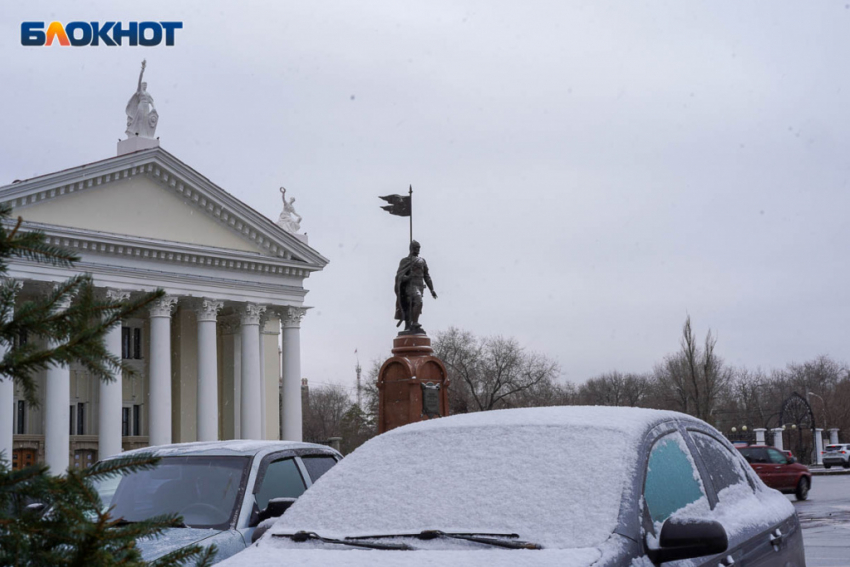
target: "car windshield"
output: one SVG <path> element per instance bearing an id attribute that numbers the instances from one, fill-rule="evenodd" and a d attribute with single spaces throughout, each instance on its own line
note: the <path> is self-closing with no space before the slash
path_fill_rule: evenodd
<path id="1" fill-rule="evenodd" d="M 155 469 L 136 472 L 97 483 L 96 487 L 105 507 L 113 507 L 111 517 L 131 522 L 144 520 L 153 516 L 165 514 L 177 514 L 183 517 L 183 522 L 190 527 L 225 529 L 229 527 L 236 514 L 237 498 L 243 487 L 250 458 L 229 456 L 174 456 L 163 458 Z"/>
<path id="2" fill-rule="evenodd" d="M 372 440 L 347 457 L 345 466 L 332 468 L 319 483 L 305 493 L 272 529 L 272 533 L 291 534 L 304 529 L 331 537 L 401 534 L 417 534 L 425 530 L 470 534 L 509 534 L 550 547 L 575 548 L 592 546 L 606 540 L 617 526 L 626 478 L 630 479 L 636 458 L 635 441 L 628 435 L 589 423 L 573 427 L 522 425 L 495 427 L 465 427 L 391 432 Z"/>

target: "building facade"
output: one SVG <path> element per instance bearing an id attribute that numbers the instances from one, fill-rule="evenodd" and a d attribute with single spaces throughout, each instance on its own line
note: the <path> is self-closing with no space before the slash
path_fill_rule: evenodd
<path id="1" fill-rule="evenodd" d="M 122 141 L 115 157 L 0 187 L 0 202 L 9 204 L 23 220 L 21 230 L 43 230 L 48 242 L 75 251 L 82 259 L 71 269 L 21 260 L 12 261 L 8 275 L 18 283 L 18 303 L 46 292 L 75 273 L 90 273 L 99 292 L 119 299 L 161 288 L 167 295 L 133 319 L 126 320 L 107 337 L 108 348 L 138 370 L 135 378 L 117 376 L 115 383 L 102 383 L 80 366 L 53 367 L 38 376 L 41 407 L 30 408 L 8 380 L 0 382 L 0 448 L 16 466 L 45 461 L 53 471 L 90 464 L 100 458 L 141 446 L 200 440 L 233 439 L 301 439 L 300 323 L 306 312 L 304 281 L 328 261 L 308 245 L 305 236 L 292 233 L 255 211 L 162 148 L 157 139 L 132 137 Z"/>

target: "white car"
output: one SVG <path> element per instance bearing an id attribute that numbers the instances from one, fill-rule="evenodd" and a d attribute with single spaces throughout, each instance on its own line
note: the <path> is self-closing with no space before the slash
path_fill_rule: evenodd
<path id="1" fill-rule="evenodd" d="M 394 429 L 365 443 L 315 484 L 248 550 L 222 563 L 221 567 L 322 566 L 366 566 L 563 567 L 647 567 L 686 558 L 688 567 L 728 565 L 803 567 L 805 563 L 802 534 L 793 504 L 780 493 L 765 486 L 737 450 L 722 435 L 706 423 L 681 413 L 622 407 L 553 407 L 491 411 L 429 420 Z M 601 465 L 600 448 L 612 456 Z"/>
<path id="2" fill-rule="evenodd" d="M 850 468 L 850 444 L 832 444 L 826 446 L 823 453 L 823 457 L 822 461 L 825 468 L 829 468 L 833 465 L 839 465 L 845 468 Z"/>
<path id="3" fill-rule="evenodd" d="M 338 452 L 326 446 L 297 442 L 239 440 L 231 441 L 187 443 L 158 446 L 122 453 L 112 458 L 147 452 L 161 457 L 160 464 L 155 468 L 109 479 L 95 485 L 105 506 L 112 507 L 111 516 L 129 523 L 158 515 L 173 513 L 182 516 L 185 527 L 167 529 L 159 538 L 140 539 L 137 543 L 146 561 L 152 561 L 168 553 L 190 545 L 217 546 L 216 562 L 229 557 L 250 545 L 256 528 L 265 519 L 280 516 L 293 501 L 342 458 Z"/>

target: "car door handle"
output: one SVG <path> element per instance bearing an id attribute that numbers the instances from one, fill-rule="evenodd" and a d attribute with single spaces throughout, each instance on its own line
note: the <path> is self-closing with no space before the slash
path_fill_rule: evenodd
<path id="1" fill-rule="evenodd" d="M 778 527 L 770 536 L 770 542 L 774 547 L 776 551 L 783 541 L 785 536 Z"/>
<path id="2" fill-rule="evenodd" d="M 775 466 L 775 468 L 774 466 L 775 470 L 780 470 L 783 468 L 780 466 Z"/>
<path id="3" fill-rule="evenodd" d="M 721 561 L 718 565 L 718 567 L 731 567 L 735 565 L 736 564 L 733 557 L 731 555 L 727 555 L 725 559 Z"/>

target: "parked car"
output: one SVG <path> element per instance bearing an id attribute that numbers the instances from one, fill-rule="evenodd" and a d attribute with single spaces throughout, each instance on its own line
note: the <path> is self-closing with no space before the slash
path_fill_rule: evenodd
<path id="1" fill-rule="evenodd" d="M 807 466 L 798 463 L 796 459 L 785 452 L 772 447 L 761 445 L 753 445 L 746 447 L 737 448 L 766 485 L 787 494 L 794 494 L 798 500 L 807 500 L 813 477 Z"/>
<path id="2" fill-rule="evenodd" d="M 189 545 L 218 546 L 217 562 L 242 550 L 251 543 L 253 533 L 259 523 L 268 518 L 278 516 L 314 482 L 340 460 L 342 455 L 328 447 L 314 444 L 280 441 L 240 441 L 186 443 L 158 446 L 122 453 L 111 458 L 123 457 L 144 452 L 151 452 L 162 458 L 158 467 L 113 478 L 95 485 L 106 507 L 112 507 L 112 517 L 129 523 L 162 514 L 174 513 L 182 516 L 185 527 L 167 529 L 160 538 L 139 540 L 137 544 L 146 561 L 152 561 L 168 553 Z"/>
<path id="3" fill-rule="evenodd" d="M 688 565 L 805 566 L 802 535 L 793 504 L 778 492 L 767 489 L 743 458 L 719 432 L 700 420 L 674 412 L 622 407 L 554 407 L 504 410 L 466 414 L 420 422 L 392 430 L 365 443 L 312 487 L 248 550 L 224 562 L 220 567 L 402 565 L 408 567 L 429 565 L 602 567 L 648 565 L 692 557 Z M 599 447 L 617 458 L 599 461 Z"/>
<path id="4" fill-rule="evenodd" d="M 823 467 L 829 469 L 833 465 L 840 465 L 846 468 L 850 468 L 850 444 L 832 444 L 826 446 L 823 454 Z"/>

